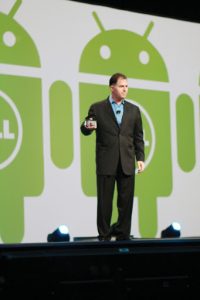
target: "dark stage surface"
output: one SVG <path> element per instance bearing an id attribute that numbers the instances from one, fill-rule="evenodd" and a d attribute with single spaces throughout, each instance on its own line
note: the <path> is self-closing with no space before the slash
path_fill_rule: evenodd
<path id="1" fill-rule="evenodd" d="M 27 299 L 39 299 L 43 297 L 50 299 L 150 299 L 168 299 L 176 295 L 176 299 L 199 299 L 194 295 L 200 291 L 200 238 L 142 239 L 135 239 L 126 242 L 122 241 L 101 242 L 93 241 L 88 238 L 78 238 L 72 242 L 50 243 L 18 244 L 0 244 L 0 299 L 10 299 L 17 296 Z"/>

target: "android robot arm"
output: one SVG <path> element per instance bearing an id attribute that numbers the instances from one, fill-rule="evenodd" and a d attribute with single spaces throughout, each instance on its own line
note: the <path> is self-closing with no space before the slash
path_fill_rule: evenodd
<path id="1" fill-rule="evenodd" d="M 134 131 L 135 132 L 134 137 L 134 143 L 136 158 L 137 161 L 143 161 L 143 163 L 145 159 L 144 150 L 144 145 L 143 132 L 142 121 L 141 114 L 138 108 L 138 122 L 136 122 L 137 129 L 136 127 Z"/>
<path id="2" fill-rule="evenodd" d="M 65 82 L 61 81 L 56 81 L 51 85 L 49 93 L 50 103 L 50 125 L 51 153 L 51 157 L 54 164 L 59 168 L 63 169 L 69 167 L 73 159 L 73 133 L 72 122 L 73 124 L 72 115 L 72 95 L 71 90 Z"/>
<path id="3" fill-rule="evenodd" d="M 196 159 L 195 146 L 195 135 L 194 112 L 194 106 L 192 98 L 186 94 L 182 94 L 178 96 L 176 103 L 176 119 L 177 141 L 177 152 L 178 162 L 181 169 L 185 172 L 190 172 L 194 169 Z"/>

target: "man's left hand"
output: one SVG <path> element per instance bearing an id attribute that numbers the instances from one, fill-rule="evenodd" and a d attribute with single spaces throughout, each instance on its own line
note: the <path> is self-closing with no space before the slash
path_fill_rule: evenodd
<path id="1" fill-rule="evenodd" d="M 144 170 L 145 166 L 144 162 L 142 161 L 137 161 L 138 173 L 140 173 Z"/>

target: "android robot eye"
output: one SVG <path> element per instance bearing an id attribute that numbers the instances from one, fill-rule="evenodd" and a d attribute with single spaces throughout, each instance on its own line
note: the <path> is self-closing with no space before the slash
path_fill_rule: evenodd
<path id="1" fill-rule="evenodd" d="M 141 51 L 139 55 L 139 59 L 141 63 L 145 65 L 149 63 L 150 58 L 148 52 L 146 51 Z"/>
<path id="2" fill-rule="evenodd" d="M 14 33 L 9 31 L 8 31 L 6 32 L 5 32 L 3 36 L 3 40 L 4 44 L 8 47 L 13 47 L 16 43 L 16 37 Z"/>
<path id="3" fill-rule="evenodd" d="M 111 51 L 109 46 L 105 45 L 101 46 L 100 50 L 100 54 L 103 59 L 109 59 L 111 55 Z"/>

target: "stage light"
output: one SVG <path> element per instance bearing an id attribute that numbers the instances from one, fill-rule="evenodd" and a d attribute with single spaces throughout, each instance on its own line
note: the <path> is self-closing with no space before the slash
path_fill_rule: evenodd
<path id="1" fill-rule="evenodd" d="M 48 242 L 68 242 L 70 241 L 70 237 L 68 227 L 65 225 L 60 225 L 57 229 L 52 232 L 53 233 L 48 234 L 47 239 Z"/>
<path id="2" fill-rule="evenodd" d="M 172 224 L 167 227 L 167 228 L 162 231 L 161 232 L 161 238 L 176 238 L 181 236 L 181 227 L 179 223 L 175 222 L 172 223 Z"/>

